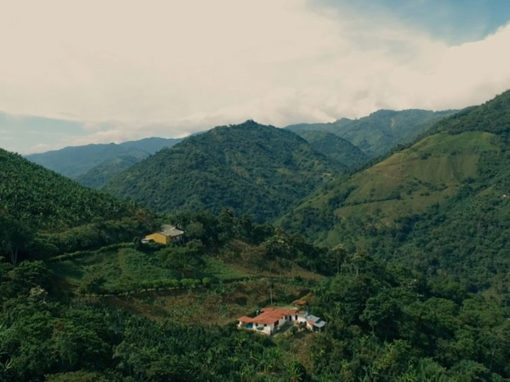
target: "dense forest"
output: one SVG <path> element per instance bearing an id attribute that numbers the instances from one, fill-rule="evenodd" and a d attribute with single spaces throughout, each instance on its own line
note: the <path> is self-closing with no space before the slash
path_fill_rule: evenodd
<path id="1" fill-rule="evenodd" d="M 131 280 L 127 293 L 107 291 L 106 273 L 95 278 L 97 268 L 82 267 L 83 276 L 79 284 L 69 283 L 76 271 L 69 271 L 70 280 L 65 278 L 66 264 L 100 257 L 90 253 L 43 261 L 25 261 L 14 267 L 6 261 L 0 263 L 1 316 L 0 355 L 0 376 L 3 380 L 96 381 L 142 380 L 147 381 L 201 381 L 205 380 L 274 381 L 446 381 L 504 381 L 510 378 L 509 310 L 498 297 L 470 292 L 465 286 L 441 278 L 431 279 L 420 273 L 396 264 L 388 264 L 362 252 L 350 254 L 340 247 L 329 250 L 312 247 L 297 235 L 289 235 L 271 226 L 254 224 L 247 216 L 239 218 L 225 210 L 218 218 L 207 213 L 173 216 L 188 233 L 184 243 L 165 248 L 133 247 L 129 251 L 138 251 L 139 258 L 158 259 L 153 265 L 170 271 L 185 272 L 187 278 L 177 284 L 156 286 L 151 273 L 152 285 L 145 284 L 143 272 Z M 269 289 L 274 303 L 287 304 L 302 293 L 307 293 L 307 310 L 324 317 L 328 324 L 323 334 L 291 330 L 270 338 L 237 329 L 232 324 L 241 313 L 269 304 Z M 253 274 L 232 279 L 212 276 L 192 282 L 212 259 L 222 262 L 224 268 L 248 261 Z M 253 285 L 263 294 L 252 302 Z M 184 271 L 180 270 L 179 259 L 187 258 Z M 300 274 L 290 263 L 299 262 Z"/>
<path id="2" fill-rule="evenodd" d="M 151 226 L 152 220 L 151 214 L 132 203 L 118 200 L 110 196 L 84 187 L 64 177 L 28 161 L 20 156 L 0 149 L 0 224 L 2 228 L 0 232 L 1 247 L 10 253 L 14 262 L 32 253 L 55 253 L 61 250 L 74 250 L 95 247 L 115 242 L 121 238 L 129 238 Z"/>
<path id="3" fill-rule="evenodd" d="M 492 284 L 492 280 L 503 280 L 508 269 L 508 237 L 510 206 L 508 198 L 509 158 L 507 150 L 510 138 L 508 114 L 510 96 L 509 91 L 482 106 L 471 108 L 438 123 L 429 134 L 408 147 L 394 153 L 384 160 L 352 176 L 349 180 L 335 183 L 311 196 L 282 221 L 288 229 L 301 231 L 317 242 L 331 246 L 342 244 L 351 250 L 361 249 L 385 259 L 393 258 L 412 267 L 418 267 L 429 274 L 444 273 L 482 290 Z"/>
<path id="4" fill-rule="evenodd" d="M 326 131 L 314 130 L 306 130 L 304 131 L 297 131 L 296 133 L 308 141 L 314 150 L 326 156 L 332 160 L 347 167 L 351 171 L 359 169 L 362 166 L 369 161 L 369 156 L 348 141 L 332 133 Z"/>
<path id="5" fill-rule="evenodd" d="M 248 121 L 240 125 L 217 127 L 205 133 L 190 137 L 174 147 L 162 150 L 149 158 L 122 173 L 106 186 L 104 190 L 119 197 L 129 197 L 156 211 L 208 210 L 218 214 L 223 208 L 230 208 L 239 214 L 249 213 L 258 221 L 266 221 L 279 216 L 291 206 L 322 184 L 345 170 L 346 166 L 330 161 L 324 156 L 314 151 L 305 140 L 288 131 Z"/>
<path id="6" fill-rule="evenodd" d="M 441 119 L 456 112 L 453 110 L 435 112 L 424 110 L 413 109 L 409 110 L 398 111 L 390 110 L 379 110 L 365 117 L 357 119 L 353 119 L 343 118 L 331 123 L 321 123 L 299 124 L 289 126 L 286 128 L 300 135 L 310 131 L 328 132 L 334 134 L 346 140 L 363 151 L 370 158 L 374 158 L 385 154 L 398 145 L 408 143 L 424 132 Z"/>

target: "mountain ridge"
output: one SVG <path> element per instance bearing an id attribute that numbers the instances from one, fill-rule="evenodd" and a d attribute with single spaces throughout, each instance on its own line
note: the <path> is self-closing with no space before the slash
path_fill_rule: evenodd
<path id="1" fill-rule="evenodd" d="M 507 149 L 510 142 L 510 122 L 507 111 L 510 107 L 510 92 L 506 92 L 479 106 L 471 107 L 440 121 L 417 141 L 342 181 L 333 182 L 326 188 L 319 189 L 280 221 L 285 228 L 304 233 L 318 243 L 331 247 L 341 244 L 351 249 L 376 253 L 385 259 L 397 257 L 411 264 L 422 264 L 424 270 L 454 270 L 453 255 L 460 263 L 481 267 L 488 254 L 472 257 L 478 243 L 485 242 L 485 253 L 494 253 L 494 261 L 500 261 L 502 267 L 509 267 L 506 247 L 498 237 L 509 231 L 510 204 L 505 197 L 510 189 L 510 156 Z M 469 270 L 465 267 L 462 271 L 462 278 L 470 279 Z M 480 236 L 485 230 L 477 226 L 483 220 L 487 230 L 485 236 Z M 477 279 L 473 283 L 483 286 L 483 280 Z"/>
<path id="2" fill-rule="evenodd" d="M 371 158 L 375 158 L 383 155 L 399 144 L 404 144 L 410 142 L 424 132 L 439 120 L 456 112 L 456 110 L 436 111 L 438 112 L 420 109 L 411 109 L 399 111 L 385 109 L 381 109 L 372 113 L 367 116 L 357 119 L 342 118 L 334 122 L 328 123 L 305 124 L 291 125 L 285 128 L 298 133 L 305 131 L 326 131 L 334 134 L 348 141 L 360 149 Z"/>
<path id="3" fill-rule="evenodd" d="M 239 125 L 220 126 L 201 134 L 190 137 L 174 147 L 163 150 L 122 173 L 103 188 L 114 195 L 133 198 L 156 210 L 171 211 L 181 210 L 181 205 L 188 209 L 206 209 L 218 212 L 224 208 L 231 207 L 239 213 L 252 213 L 258 221 L 268 217 L 272 218 L 316 187 L 320 183 L 331 178 L 334 173 L 347 171 L 345 167 L 331 162 L 323 155 L 315 152 L 305 140 L 292 132 L 270 126 L 259 125 L 252 120 Z"/>
<path id="4" fill-rule="evenodd" d="M 134 160 L 141 160 L 165 147 L 171 146 L 179 142 L 182 139 L 151 137 L 133 141 L 129 141 L 117 144 L 116 143 L 100 144 L 92 144 L 80 146 L 69 146 L 58 150 L 54 150 L 43 153 L 26 155 L 26 158 L 47 168 L 68 177 L 75 180 L 84 175 L 95 167 L 120 156 L 129 156 Z"/>

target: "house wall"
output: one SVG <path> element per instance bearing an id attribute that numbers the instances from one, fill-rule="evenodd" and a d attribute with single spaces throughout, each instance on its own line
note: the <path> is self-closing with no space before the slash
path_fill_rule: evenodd
<path id="1" fill-rule="evenodd" d="M 264 324 L 256 324 L 254 323 L 250 325 L 242 322 L 238 322 L 238 328 L 242 328 L 255 331 L 255 332 L 262 333 L 267 335 L 271 335 L 274 331 L 274 324 L 267 324 L 265 327 Z"/>
<path id="2" fill-rule="evenodd" d="M 306 322 L 306 320 L 302 314 L 298 315 L 298 317 L 297 322 L 299 323 Z"/>
<path id="3" fill-rule="evenodd" d="M 263 325 L 265 324 L 254 324 L 254 330 L 257 332 L 261 332 L 265 334 L 270 335 L 273 333 L 274 329 L 274 324 L 266 324 L 266 326 Z"/>
<path id="4" fill-rule="evenodd" d="M 170 243 L 170 238 L 160 233 L 152 233 L 154 234 L 147 235 L 145 238 L 145 239 L 152 240 L 157 243 L 161 244 L 166 245 Z"/>
<path id="5" fill-rule="evenodd" d="M 277 331 L 288 322 L 292 324 L 296 324 L 302 322 L 306 322 L 305 318 L 301 315 L 297 313 L 285 316 L 279 319 L 276 326 L 273 324 L 266 324 L 266 326 L 263 324 L 247 324 L 242 322 L 238 322 L 238 328 L 243 328 L 257 332 L 269 335 L 273 334 Z"/>

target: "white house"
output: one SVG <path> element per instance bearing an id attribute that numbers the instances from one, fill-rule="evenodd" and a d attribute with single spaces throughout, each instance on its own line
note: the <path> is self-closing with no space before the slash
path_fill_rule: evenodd
<path id="1" fill-rule="evenodd" d="M 271 335 L 284 325 L 287 322 L 297 322 L 299 317 L 297 309 L 286 309 L 271 307 L 267 307 L 262 309 L 260 314 L 253 318 L 245 316 L 238 318 L 238 328 L 244 328 L 256 331 L 264 334 Z"/>
<path id="2" fill-rule="evenodd" d="M 296 309 L 291 309 L 271 307 L 267 307 L 262 309 L 260 314 L 255 317 L 251 317 L 243 316 L 238 319 L 238 328 L 243 328 L 269 335 L 271 335 L 279 330 L 285 323 L 289 323 L 293 325 L 298 325 L 301 323 L 306 323 L 306 328 L 314 332 L 321 331 L 326 324 L 327 323 L 319 318 L 319 317 L 308 314 L 307 312 L 301 313 Z"/>

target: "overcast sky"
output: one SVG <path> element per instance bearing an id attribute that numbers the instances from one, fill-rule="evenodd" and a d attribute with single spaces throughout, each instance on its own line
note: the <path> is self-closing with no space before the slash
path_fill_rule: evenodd
<path id="1" fill-rule="evenodd" d="M 238 123 L 248 119 L 279 126 L 300 122 L 332 121 L 342 117 L 361 117 L 381 108 L 402 109 L 411 108 L 440 109 L 457 108 L 481 103 L 510 88 L 510 1 L 506 0 L 228 0 L 89 0 L 85 1 L 53 0 L 38 1 L 0 0 L 0 111 L 0 147 L 24 153 L 94 142 L 117 142 L 149 136 L 179 137 L 220 124 Z"/>

